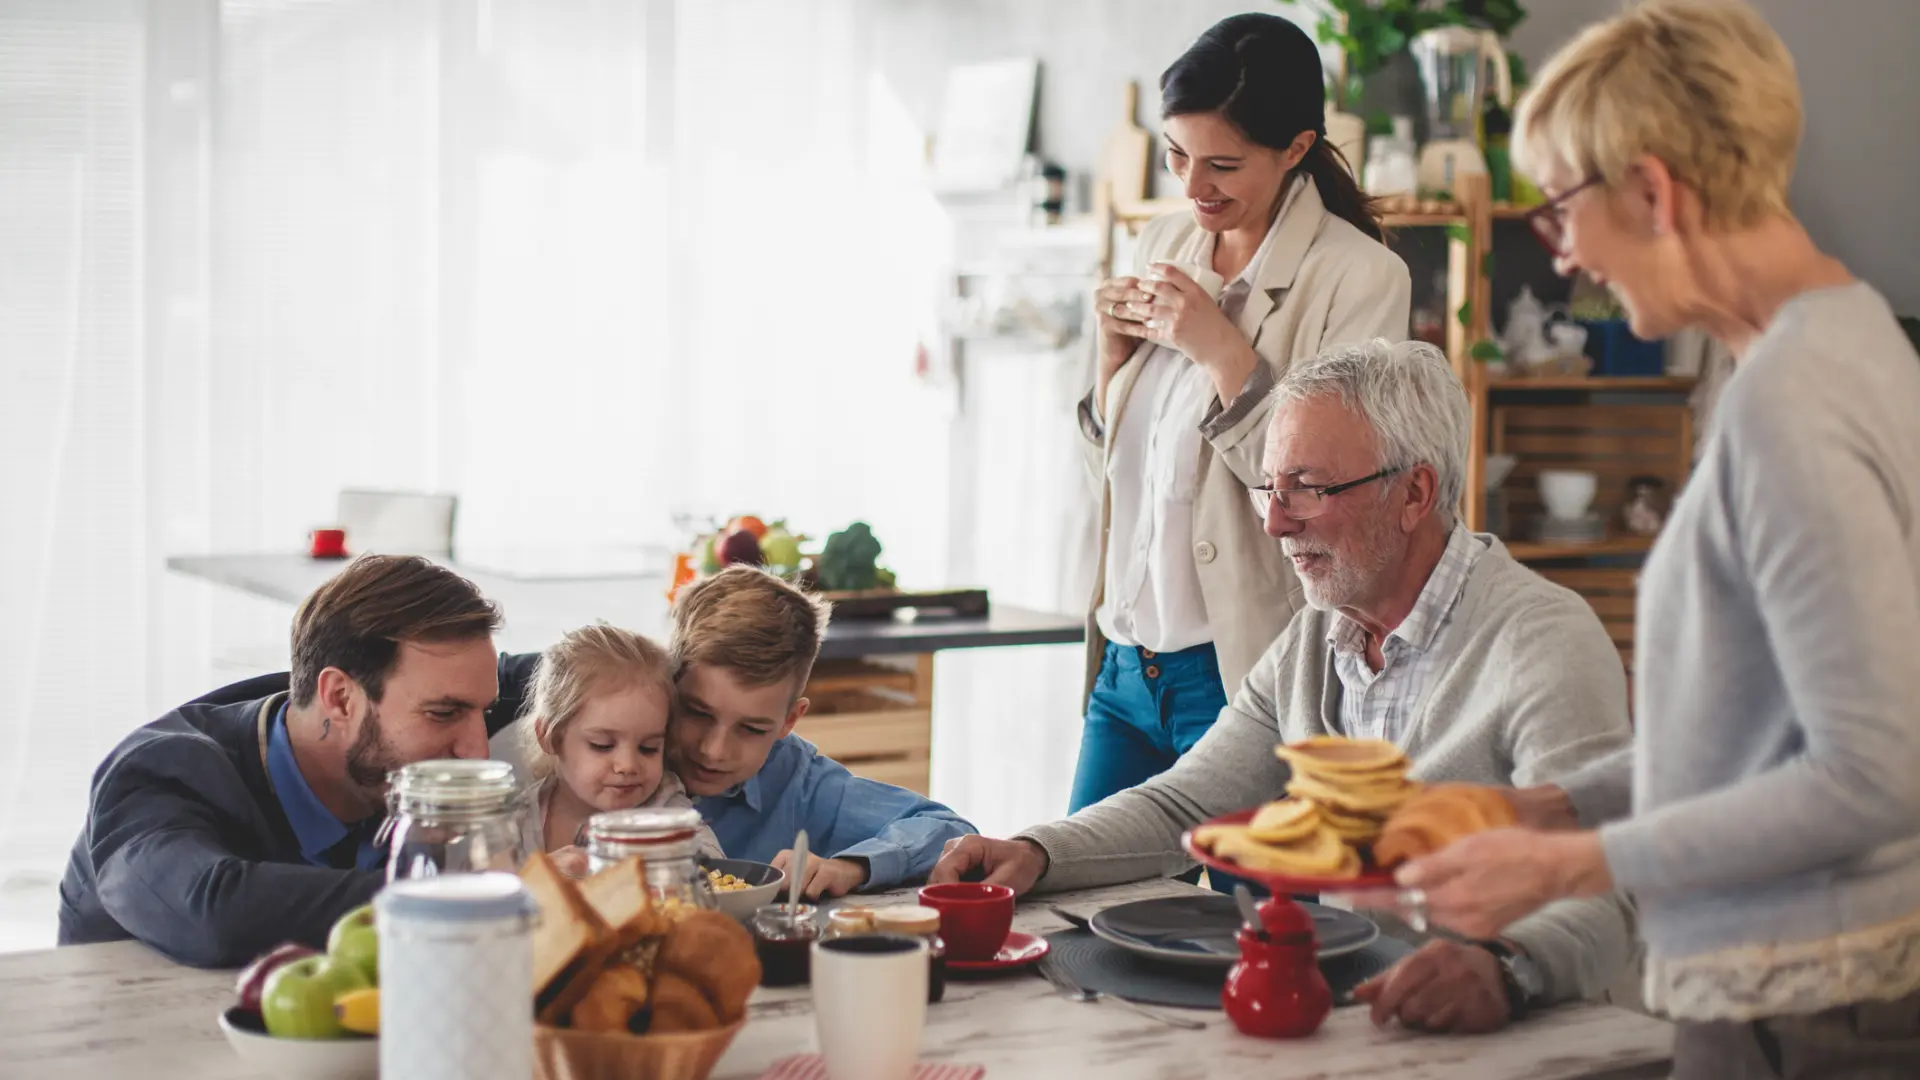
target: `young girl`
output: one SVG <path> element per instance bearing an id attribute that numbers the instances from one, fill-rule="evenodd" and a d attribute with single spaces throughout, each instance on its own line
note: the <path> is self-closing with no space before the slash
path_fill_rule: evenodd
<path id="1" fill-rule="evenodd" d="M 526 766 L 538 786 L 541 844 L 569 874 L 584 875 L 585 857 L 574 845 L 583 825 L 595 813 L 639 807 L 692 806 L 679 777 L 663 768 L 663 754 L 674 691 L 670 659 L 663 648 L 641 635 L 600 623 L 572 631 L 541 655 L 522 726 Z M 702 854 L 718 858 L 723 854 L 712 832 L 703 825 L 700 838 Z"/>

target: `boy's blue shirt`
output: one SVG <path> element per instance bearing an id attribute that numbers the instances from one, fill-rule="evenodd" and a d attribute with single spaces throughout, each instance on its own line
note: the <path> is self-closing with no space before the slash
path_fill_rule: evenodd
<path id="1" fill-rule="evenodd" d="M 856 776 L 801 737 L 790 734 L 775 742 L 762 769 L 745 782 L 722 794 L 696 798 L 696 805 L 729 857 L 764 862 L 792 846 L 798 830 L 806 829 L 812 854 L 833 858 L 858 858 L 867 862 L 868 878 L 862 890 L 883 890 L 926 877 L 940 856 L 947 840 L 978 831 L 947 807 L 908 790 Z"/>

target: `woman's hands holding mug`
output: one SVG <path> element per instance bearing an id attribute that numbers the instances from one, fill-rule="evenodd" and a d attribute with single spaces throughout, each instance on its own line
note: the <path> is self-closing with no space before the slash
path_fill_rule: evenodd
<path id="1" fill-rule="evenodd" d="M 1154 263 L 1156 278 L 1144 280 L 1130 277 L 1111 279 L 1096 291 L 1095 303 L 1101 331 L 1098 400 L 1104 412 L 1106 386 L 1131 354 L 1140 339 L 1170 345 L 1210 372 L 1222 404 L 1232 402 L 1259 361 L 1251 346 L 1223 312 L 1209 291 L 1178 267 L 1167 263 Z"/>

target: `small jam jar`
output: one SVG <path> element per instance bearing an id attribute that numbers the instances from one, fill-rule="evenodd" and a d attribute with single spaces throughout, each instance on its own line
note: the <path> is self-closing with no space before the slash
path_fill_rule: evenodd
<path id="1" fill-rule="evenodd" d="M 946 948 L 940 934 L 941 916 L 938 910 L 926 906 L 908 905 L 875 908 L 871 913 L 875 932 L 917 937 L 927 941 L 929 952 L 928 1002 L 935 1003 L 942 1001 L 946 979 Z"/>
<path id="2" fill-rule="evenodd" d="M 811 948 L 817 936 L 817 908 L 812 905 L 769 904 L 756 909 L 751 926 L 762 971 L 761 985 L 768 987 L 789 987 L 809 984 Z"/>
<path id="3" fill-rule="evenodd" d="M 1238 1030 L 1250 1036 L 1274 1038 L 1301 1038 L 1315 1033 L 1332 1010 L 1332 993 L 1318 965 L 1317 943 L 1310 914 L 1287 898 L 1279 897 L 1260 904 L 1263 930 L 1240 929 L 1236 936 L 1242 956 L 1232 969 L 1222 992 L 1223 1007 Z"/>
<path id="4" fill-rule="evenodd" d="M 683 905 L 706 910 L 718 909 L 707 874 L 698 866 L 699 846 L 698 831 L 703 819 L 694 808 L 636 808 L 596 814 L 589 818 L 584 830 L 589 872 L 596 872 L 634 856 L 642 857 L 647 887 L 654 900 L 669 909 Z"/>
<path id="5" fill-rule="evenodd" d="M 828 914 L 827 927 L 821 935 L 821 941 L 874 933 L 876 928 L 874 909 L 860 905 L 846 905 L 836 908 Z"/>

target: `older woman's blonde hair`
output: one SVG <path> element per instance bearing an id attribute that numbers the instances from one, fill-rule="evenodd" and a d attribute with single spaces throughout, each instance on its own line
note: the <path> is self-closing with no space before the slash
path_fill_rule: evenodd
<path id="1" fill-rule="evenodd" d="M 533 779 L 545 781 L 556 772 L 556 756 L 546 747 L 557 746 L 562 733 L 595 694 L 617 693 L 635 687 L 658 691 L 670 715 L 674 700 L 673 664 L 666 649 L 646 637 L 602 622 L 576 629 L 542 653 L 521 719 L 522 758 Z"/>
<path id="2" fill-rule="evenodd" d="M 1514 159 L 1523 172 L 1537 176 L 1542 166 L 1562 163 L 1584 179 L 1598 176 L 1610 184 L 1620 183 L 1634 157 L 1645 153 L 1662 161 L 1675 179 L 1698 194 L 1708 228 L 1740 229 L 1787 210 L 1787 195 L 1803 126 L 1801 98 L 1792 58 L 1782 41 L 1753 9 L 1740 0 L 1650 0 L 1587 29 L 1549 60 L 1520 107 L 1514 140 Z"/>

